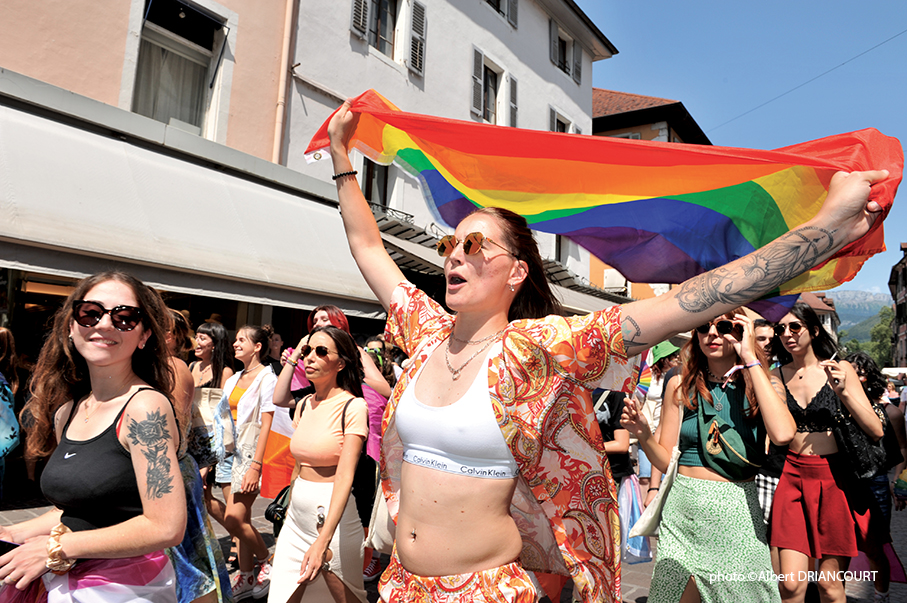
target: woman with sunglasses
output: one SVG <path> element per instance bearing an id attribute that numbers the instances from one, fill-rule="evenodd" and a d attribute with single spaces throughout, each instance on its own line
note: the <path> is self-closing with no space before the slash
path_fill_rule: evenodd
<path id="1" fill-rule="evenodd" d="M 186 502 L 178 466 L 179 430 L 169 398 L 173 382 L 164 336 L 170 321 L 160 295 L 131 276 L 120 272 L 106 272 L 81 280 L 54 316 L 53 328 L 40 353 L 32 383 L 33 396 L 26 407 L 34 420 L 25 444 L 28 457 L 49 458 L 41 479 L 42 491 L 55 508 L 44 515 L 0 530 L 0 538 L 21 545 L 0 558 L 1 601 L 34 601 L 45 591 L 54 593 L 54 601 L 99 600 L 122 602 L 138 600 L 176 602 L 173 567 L 162 549 L 180 543 L 186 524 Z"/>
<path id="2" fill-rule="evenodd" d="M 866 433 L 876 440 L 883 436 L 883 428 L 863 390 L 858 376 L 850 363 L 834 359 L 839 351 L 815 312 L 806 303 L 798 303 L 775 325 L 776 351 L 783 364 L 776 373 L 785 384 L 787 405 L 797 425 L 797 432 L 789 446 L 785 464 L 773 499 L 770 544 L 779 551 L 780 569 L 785 578 L 780 584 L 782 600 L 798 602 L 804 600 L 807 584 L 801 577 L 813 568 L 810 557 L 818 561 L 820 595 L 823 601 L 845 601 L 844 583 L 838 579 L 839 573 L 847 570 L 849 559 L 857 554 L 856 520 L 846 493 L 850 480 L 837 455 L 838 447 L 832 430 L 838 410 L 843 406 Z"/>
<path id="3" fill-rule="evenodd" d="M 377 464 L 379 457 L 382 416 L 391 392 L 391 387 L 370 355 L 357 345 L 361 365 L 363 369 L 362 385 L 363 397 L 367 403 L 369 422 L 369 433 L 366 445 L 366 454 L 361 456 L 357 465 L 353 485 L 353 494 L 361 522 L 367 530 L 377 489 Z M 297 348 L 289 348 L 283 353 L 282 362 L 293 364 L 295 371 L 282 373 L 275 391 L 275 405 L 295 408 L 300 389 L 290 390 L 294 385 L 308 384 L 299 353 L 308 342 L 308 334 L 301 339 Z M 310 334 L 315 328 L 333 326 L 340 329 L 352 337 L 347 317 L 339 307 L 332 305 L 321 305 L 312 310 L 306 320 Z M 380 568 L 377 559 L 373 559 L 373 549 L 366 547 L 364 575 L 367 580 L 376 579 Z"/>
<path id="4" fill-rule="evenodd" d="M 368 412 L 362 394 L 362 372 L 358 348 L 349 334 L 334 326 L 315 327 L 305 345 L 295 352 L 282 371 L 281 380 L 288 380 L 297 363 L 301 363 L 315 391 L 297 404 L 295 419 L 297 425 L 289 447 L 298 465 L 299 473 L 293 484 L 290 507 L 277 544 L 272 572 L 269 600 L 275 603 L 331 600 L 342 603 L 367 600 L 363 584 L 363 527 L 350 494 L 356 469 L 368 432 Z"/>
<path id="5" fill-rule="evenodd" d="M 232 584 L 233 599 L 237 601 L 250 597 L 261 598 L 268 593 L 270 568 L 268 548 L 261 535 L 252 524 L 252 508 L 259 491 L 265 452 L 275 409 L 273 395 L 277 379 L 267 363 L 269 332 L 258 326 L 245 325 L 238 330 L 233 347 L 235 358 L 246 367 L 228 379 L 224 387 L 220 408 L 228 407 L 235 425 L 235 449 L 228 461 L 231 467 L 229 480 L 223 483 L 219 472 L 218 481 L 222 487 L 226 504 L 223 525 L 234 538 L 238 539 L 237 552 L 239 571 Z M 227 413 L 219 412 L 218 417 Z"/>
<path id="6" fill-rule="evenodd" d="M 780 381 L 770 379 L 765 354 L 756 344 L 752 321 L 739 310 L 697 327 L 686 347 L 682 373 L 672 378 L 665 388 L 659 440 L 652 436 L 647 421 L 634 402 L 626 406 L 621 423 L 635 436 L 655 467 L 666 472 L 675 443 L 680 451 L 678 473 L 663 509 L 656 561 L 648 598 L 654 603 L 686 600 L 719 601 L 780 601 L 777 584 L 773 579 L 770 553 L 753 478 L 764 456 L 766 434 L 777 445 L 786 445 L 795 434 L 795 424 L 784 403 Z M 714 580 L 709 576 L 740 573 L 742 568 L 762 577 L 755 581 Z"/>
<path id="7" fill-rule="evenodd" d="M 461 221 L 452 235 L 443 238 L 438 250 L 445 258 L 446 302 L 453 316 L 408 281 L 385 250 L 378 226 L 355 178 L 347 146 L 358 119 L 346 101 L 330 120 L 328 131 L 339 201 L 351 253 L 376 297 L 389 312 L 385 339 L 413 358 L 397 385 L 384 416 L 381 475 L 389 512 L 396 520 L 396 551 L 378 586 L 383 599 L 395 601 L 415 593 L 437 593 L 452 579 L 476 600 L 534 600 L 536 592 L 524 568 L 572 577 L 578 594 L 587 602 L 619 598 L 619 562 L 612 553 L 617 532 L 616 495 L 591 407 L 590 392 L 598 386 L 619 391 L 631 386 L 634 372 L 630 357 L 682 330 L 691 329 L 764 293 L 808 269 L 867 232 L 880 208 L 867 200 L 872 183 L 888 176 L 884 171 L 836 175 L 821 211 L 811 221 L 746 257 L 692 279 L 664 295 L 584 316 L 564 318 L 548 284 L 538 248 L 525 219 L 504 209 L 482 208 Z"/>

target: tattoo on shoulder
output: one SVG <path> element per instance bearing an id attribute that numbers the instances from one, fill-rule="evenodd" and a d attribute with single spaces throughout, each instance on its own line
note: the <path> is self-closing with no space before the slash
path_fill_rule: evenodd
<path id="1" fill-rule="evenodd" d="M 146 483 L 146 495 L 148 499 L 160 498 L 173 490 L 170 460 L 167 455 L 168 445 L 170 434 L 168 429 L 166 416 L 157 410 L 146 414 L 146 419 L 138 422 L 131 418 L 128 429 L 128 437 L 132 446 L 143 446 L 142 453 L 147 460 Z"/>
<path id="2" fill-rule="evenodd" d="M 772 243 L 733 263 L 694 277 L 681 285 L 676 297 L 682 309 L 691 313 L 704 312 L 719 302 L 739 306 L 759 297 L 816 265 L 834 248 L 834 232 L 816 227 L 802 227 L 784 235 Z"/>
<path id="3" fill-rule="evenodd" d="M 641 347 L 649 347 L 649 344 L 639 339 L 641 336 L 641 330 L 637 322 L 630 316 L 624 315 L 621 323 L 622 337 L 623 335 L 625 349 L 629 350 L 629 348 L 638 346 Z"/>

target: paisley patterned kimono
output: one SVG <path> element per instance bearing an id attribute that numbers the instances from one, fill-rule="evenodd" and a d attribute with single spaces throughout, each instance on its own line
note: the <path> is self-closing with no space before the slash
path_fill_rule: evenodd
<path id="1" fill-rule="evenodd" d="M 614 307 L 592 314 L 567 318 L 556 316 L 511 322 L 504 331 L 500 354 L 490 354 L 487 365 L 490 395 L 497 420 L 521 473 L 510 509 L 524 542 L 520 561 L 526 570 L 571 576 L 584 601 L 620 601 L 619 521 L 616 490 L 592 407 L 591 392 L 598 387 L 632 392 L 639 366 L 627 359 L 620 328 L 620 307 Z M 385 336 L 414 360 L 399 381 L 384 413 L 381 477 L 389 512 L 396 521 L 399 504 L 402 444 L 395 428 L 394 415 L 399 399 L 424 362 L 448 339 L 454 324 L 454 317 L 412 284 L 404 281 L 393 292 Z"/>

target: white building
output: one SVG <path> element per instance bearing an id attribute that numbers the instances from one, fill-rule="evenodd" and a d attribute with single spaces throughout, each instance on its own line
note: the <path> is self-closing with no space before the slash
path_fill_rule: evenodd
<path id="1" fill-rule="evenodd" d="M 293 86 L 288 101 L 288 133 L 285 149 L 286 165 L 324 179 L 330 175 L 330 162 L 306 168 L 303 153 L 316 129 L 342 101 L 372 87 L 404 111 L 524 128 L 591 134 L 592 112 L 592 63 L 614 55 L 618 51 L 572 0 L 392 0 L 386 3 L 373 0 L 301 0 L 293 66 Z M 367 196 L 373 203 L 409 214 L 416 226 L 432 229 L 432 217 L 415 182 L 394 167 L 383 168 L 359 158 L 360 179 Z M 537 235 L 543 256 L 561 262 L 571 273 L 589 275 L 589 253 L 572 243 L 541 232 Z"/>

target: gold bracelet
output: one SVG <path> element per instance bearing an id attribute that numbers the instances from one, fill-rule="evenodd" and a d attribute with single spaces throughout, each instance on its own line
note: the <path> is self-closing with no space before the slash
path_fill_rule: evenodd
<path id="1" fill-rule="evenodd" d="M 47 548 L 48 557 L 45 564 L 48 570 L 57 575 L 62 575 L 67 573 L 78 560 L 66 558 L 62 550 L 60 539 L 63 534 L 73 532 L 61 522 L 52 529 L 47 541 L 46 550 Z"/>

